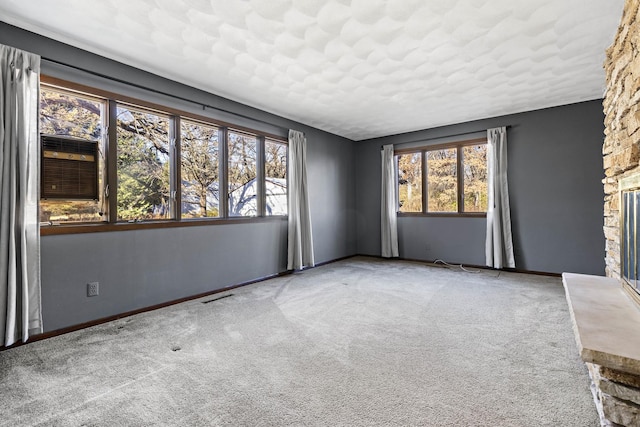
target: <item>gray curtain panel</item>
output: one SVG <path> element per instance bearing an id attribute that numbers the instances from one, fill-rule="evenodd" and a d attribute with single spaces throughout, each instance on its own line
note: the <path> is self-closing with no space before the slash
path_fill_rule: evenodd
<path id="1" fill-rule="evenodd" d="M 382 159 L 381 205 L 381 253 L 382 257 L 398 257 L 397 213 L 396 181 L 394 159 L 394 149 L 392 144 L 383 146 L 381 153 Z"/>
<path id="2" fill-rule="evenodd" d="M 9 346 L 20 340 L 27 341 L 30 335 L 42 332 L 40 277 L 40 251 L 38 209 L 39 146 L 38 121 L 40 56 L 0 44 L 0 278 L 0 340 L 2 345 Z"/>
<path id="3" fill-rule="evenodd" d="M 515 261 L 513 252 L 512 233 L 510 216 L 509 197 L 507 174 L 507 134 L 505 126 L 487 130 L 488 194 L 487 223 L 485 254 L 487 266 L 500 269 L 504 267 L 515 268 Z"/>
<path id="4" fill-rule="evenodd" d="M 312 230 L 308 197 L 306 165 L 306 138 L 302 132 L 289 129 L 289 179 L 288 218 L 288 269 L 293 270 L 315 266 L 314 257 Z"/>

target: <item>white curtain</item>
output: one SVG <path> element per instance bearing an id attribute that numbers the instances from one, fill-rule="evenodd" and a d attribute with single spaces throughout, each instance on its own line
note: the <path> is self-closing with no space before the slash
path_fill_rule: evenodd
<path id="1" fill-rule="evenodd" d="M 30 335 L 42 332 L 40 280 L 40 251 L 38 209 L 38 173 L 39 160 L 38 113 L 40 56 L 0 44 L 0 344 L 8 346 L 20 340 L 26 341 Z"/>
<path id="2" fill-rule="evenodd" d="M 486 266 L 500 269 L 504 267 L 515 268 L 513 249 L 507 176 L 507 136 L 505 127 L 487 129 L 488 148 L 487 152 L 488 172 L 488 198 L 486 244 Z"/>
<path id="3" fill-rule="evenodd" d="M 300 269 L 314 266 L 313 240 L 309 206 L 306 167 L 306 139 L 303 133 L 295 130 L 289 130 L 289 186 L 288 209 L 288 270 Z"/>
<path id="4" fill-rule="evenodd" d="M 381 251 L 382 257 L 398 257 L 397 214 L 396 187 L 393 144 L 383 146 L 381 153 L 382 159 L 381 203 Z"/>

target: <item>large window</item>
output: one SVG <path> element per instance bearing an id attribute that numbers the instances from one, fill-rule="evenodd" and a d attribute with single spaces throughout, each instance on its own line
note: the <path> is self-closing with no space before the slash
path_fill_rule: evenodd
<path id="1" fill-rule="evenodd" d="M 41 86 L 40 128 L 43 135 L 66 137 L 98 144 L 99 198 L 95 200 L 52 199 L 41 198 L 40 208 L 42 224 L 61 224 L 108 222 L 174 221 L 239 217 L 281 216 L 287 214 L 287 143 L 277 137 L 239 128 L 229 128 L 205 117 L 184 115 L 174 110 L 129 99 L 121 100 L 117 95 L 72 85 L 61 87 L 48 84 L 46 76 Z"/>
<path id="2" fill-rule="evenodd" d="M 396 155 L 398 183 L 398 211 L 402 213 L 425 214 L 485 214 L 487 209 L 487 146 L 485 140 L 473 140 L 433 147 L 425 147 L 409 152 L 400 152 Z"/>

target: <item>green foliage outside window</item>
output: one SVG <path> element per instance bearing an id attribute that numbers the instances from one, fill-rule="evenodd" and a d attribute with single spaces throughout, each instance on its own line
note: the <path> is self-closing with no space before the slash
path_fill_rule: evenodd
<path id="1" fill-rule="evenodd" d="M 169 121 L 167 117 L 136 109 L 120 104 L 117 109 L 117 137 L 118 155 L 117 162 L 118 184 L 117 202 L 118 206 L 118 220 L 135 220 L 164 219 L 171 218 Z"/>

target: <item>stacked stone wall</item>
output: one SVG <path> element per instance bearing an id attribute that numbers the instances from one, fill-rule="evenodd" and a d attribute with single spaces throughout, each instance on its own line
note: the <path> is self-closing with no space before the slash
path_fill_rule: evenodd
<path id="1" fill-rule="evenodd" d="M 622 19 L 614 42 L 608 50 L 605 65 L 607 88 L 603 104 L 605 116 L 605 140 L 603 145 L 604 187 L 605 196 L 604 205 L 604 233 L 606 241 L 606 276 L 620 278 L 620 207 L 619 182 L 621 178 L 635 174 L 640 174 L 640 34 L 640 0 L 626 0 Z M 614 371 L 597 365 L 587 364 L 593 383 L 594 396 L 603 426 L 640 426 L 640 376 Z"/>
<path id="2" fill-rule="evenodd" d="M 608 50 L 605 65 L 607 81 L 607 89 L 603 104 L 605 116 L 605 139 L 603 147 L 604 185 L 605 198 L 604 203 L 604 231 L 606 242 L 606 274 L 610 277 L 620 277 L 620 214 L 618 182 L 623 177 L 640 172 L 639 162 L 640 156 L 640 18 L 640 0 L 627 0 L 625 6 L 622 19 L 614 42 Z"/>

